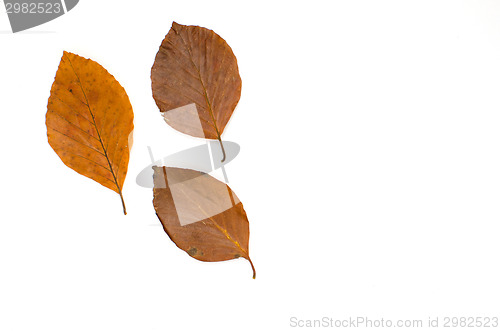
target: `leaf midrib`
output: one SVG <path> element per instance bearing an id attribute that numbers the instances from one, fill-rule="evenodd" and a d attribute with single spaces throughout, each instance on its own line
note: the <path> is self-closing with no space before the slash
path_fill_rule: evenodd
<path id="1" fill-rule="evenodd" d="M 95 127 L 98 138 L 104 153 L 104 157 L 106 158 L 110 171 L 113 177 L 113 181 L 117 188 L 120 197 L 122 197 L 122 193 L 112 166 L 106 149 L 104 145 L 101 137 L 100 132 L 96 124 L 95 118 L 90 106 L 89 101 L 86 94 L 81 81 L 78 74 L 73 66 L 69 56 L 66 55 L 66 57 L 70 65 L 70 66 L 78 81 L 78 83 L 83 94 L 85 99 L 85 104 L 90 114 L 92 119 L 92 123 Z"/>
<path id="2" fill-rule="evenodd" d="M 189 46 L 184 39 L 181 34 L 182 33 L 176 31 L 177 35 L 179 36 L 185 47 L 189 55 L 189 59 L 198 74 L 198 78 L 201 84 L 204 94 L 205 100 L 208 106 L 209 113 L 213 121 L 217 136 L 217 139 L 221 140 L 221 137 L 215 118 L 212 106 L 209 99 L 207 90 L 205 86 L 204 82 L 201 76 L 201 73 L 199 69 L 194 62 L 190 47 Z"/>

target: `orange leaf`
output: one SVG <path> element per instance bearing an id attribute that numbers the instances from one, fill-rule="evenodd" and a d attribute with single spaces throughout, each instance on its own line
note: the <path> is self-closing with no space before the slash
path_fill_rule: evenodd
<path id="1" fill-rule="evenodd" d="M 158 217 L 163 225 L 165 231 L 178 247 L 186 252 L 192 257 L 202 261 L 222 261 L 242 257 L 248 260 L 252 267 L 255 279 L 255 270 L 248 253 L 249 231 L 249 225 L 246 213 L 240 200 L 228 186 L 205 173 L 188 169 L 154 166 L 154 198 L 153 203 Z"/>
<path id="2" fill-rule="evenodd" d="M 68 167 L 118 193 L 122 202 L 124 213 L 126 214 L 125 204 L 123 199 L 122 190 L 127 171 L 132 140 L 133 122 L 134 114 L 128 97 L 122 86 L 98 63 L 71 53 L 64 52 L 52 86 L 47 108 L 46 121 L 48 142 L 61 159 Z"/>
<path id="3" fill-rule="evenodd" d="M 167 123 L 174 128 L 184 133 L 197 137 L 212 139 L 218 139 L 222 147 L 221 135 L 233 112 L 239 100 L 241 92 L 241 80 L 238 70 L 237 60 L 228 44 L 221 37 L 211 30 L 197 26 L 184 26 L 174 22 L 169 32 L 164 39 L 156 56 L 151 73 L 153 96 Z M 222 162 L 226 159 L 223 149 L 224 156 Z"/>

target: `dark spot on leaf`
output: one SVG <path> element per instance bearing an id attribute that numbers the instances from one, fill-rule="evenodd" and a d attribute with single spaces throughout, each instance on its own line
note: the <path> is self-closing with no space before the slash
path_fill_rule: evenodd
<path id="1" fill-rule="evenodd" d="M 196 247 L 192 247 L 186 252 L 191 256 L 192 256 L 196 255 L 198 251 Z"/>

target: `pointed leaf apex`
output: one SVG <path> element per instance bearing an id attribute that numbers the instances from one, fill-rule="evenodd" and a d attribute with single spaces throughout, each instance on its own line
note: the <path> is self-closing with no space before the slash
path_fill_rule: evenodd
<path id="1" fill-rule="evenodd" d="M 172 25 L 172 29 L 173 27 L 174 29 L 182 27 L 182 25 L 177 23 L 178 22 L 173 21 Z"/>

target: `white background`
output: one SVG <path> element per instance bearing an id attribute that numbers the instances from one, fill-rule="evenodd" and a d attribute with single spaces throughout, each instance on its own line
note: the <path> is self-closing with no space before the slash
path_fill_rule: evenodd
<path id="1" fill-rule="evenodd" d="M 310 1 L 306 2 L 166 1 L 114 1 L 82 0 L 69 14 L 23 33 L 11 34 L 6 15 L 0 13 L 0 139 L 1 143 L 0 290 L 0 330 L 93 330 L 289 330 L 291 317 L 302 319 L 365 317 L 376 319 L 422 319 L 451 316 L 498 316 L 500 305 L 500 1 Z M 241 100 L 222 137 L 240 144 L 242 152 L 226 167 L 231 186 L 244 204 L 250 223 L 250 252 L 258 273 L 254 281 L 247 261 L 242 259 L 218 263 L 201 263 L 177 248 L 162 230 L 152 206 L 152 191 L 135 185 L 135 177 L 149 162 L 148 145 L 159 158 L 204 142 L 173 130 L 162 119 L 151 95 L 150 71 L 159 45 L 173 22 L 208 27 L 224 38 L 236 54 L 243 83 Z M 134 143 L 124 193 L 129 215 L 123 216 L 118 195 L 66 167 L 47 143 L 45 121 L 47 100 L 63 49 L 101 63 L 125 88 L 135 111 Z"/>

